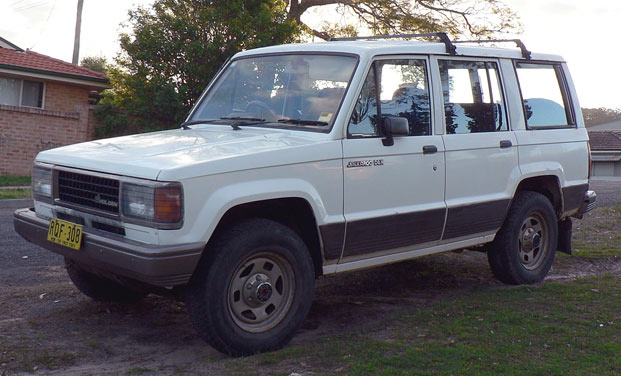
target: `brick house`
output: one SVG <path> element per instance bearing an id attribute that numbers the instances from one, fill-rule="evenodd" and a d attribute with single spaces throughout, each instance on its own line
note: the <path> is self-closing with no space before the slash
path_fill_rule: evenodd
<path id="1" fill-rule="evenodd" d="M 104 74 L 31 51 L 25 51 L 0 37 L 0 175 L 30 175 L 34 158 L 39 151 L 92 139 L 95 122 L 92 112 L 93 106 L 88 95 L 109 88 L 108 79 Z"/>

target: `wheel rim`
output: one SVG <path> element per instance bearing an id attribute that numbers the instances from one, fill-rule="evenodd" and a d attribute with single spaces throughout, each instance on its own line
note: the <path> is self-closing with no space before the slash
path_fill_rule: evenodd
<path id="1" fill-rule="evenodd" d="M 295 289 L 295 281 L 291 265 L 286 259 L 272 252 L 265 252 L 258 254 L 252 255 L 237 267 L 228 284 L 228 306 L 230 315 L 236 324 L 242 329 L 249 332 L 263 332 L 272 328 L 282 321 L 290 309 Z"/>
<path id="2" fill-rule="evenodd" d="M 544 261 L 549 250 L 549 232 L 547 223 L 541 214 L 537 213 L 531 213 L 523 222 L 520 228 L 519 245 L 519 254 L 520 260 L 524 268 L 531 270 L 537 269 Z"/>

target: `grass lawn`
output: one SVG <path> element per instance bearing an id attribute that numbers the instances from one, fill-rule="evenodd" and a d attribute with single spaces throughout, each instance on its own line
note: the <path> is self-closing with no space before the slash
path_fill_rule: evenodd
<path id="1" fill-rule="evenodd" d="M 29 176 L 0 176 L 0 187 L 13 186 L 27 186 L 31 185 L 31 177 Z"/>
<path id="2" fill-rule="evenodd" d="M 227 368 L 235 375 L 253 374 L 253 366 L 271 370 L 270 375 L 288 375 L 293 373 L 320 375 L 581 375 L 621 375 L 621 278 L 617 275 L 602 275 L 561 282 L 549 282 L 532 286 L 512 286 L 485 287 L 448 297 L 440 296 L 425 304 L 404 303 L 394 315 L 383 320 L 388 326 L 378 326 L 369 331 L 337 334 L 300 346 L 290 346 L 281 351 L 248 358 L 228 360 Z M 610 262 L 613 266 L 621 257 L 621 206 L 598 208 L 574 223 L 574 256 L 557 254 L 558 263 L 553 266 L 562 270 L 593 262 Z"/>
<path id="3" fill-rule="evenodd" d="M 352 289 L 366 293 L 352 296 L 349 289 L 331 288 L 327 291 L 338 299 L 324 299 L 317 312 L 330 324 L 314 334 L 307 327 L 298 335 L 306 339 L 296 341 L 279 351 L 240 358 L 230 358 L 223 355 L 206 355 L 201 362 L 184 363 L 170 358 L 166 369 L 174 374 L 193 375 L 323 375 L 546 375 L 621 375 L 621 206 L 596 209 L 574 224 L 574 256 L 558 254 L 553 269 L 558 279 L 531 286 L 506 286 L 484 277 L 473 284 L 471 278 L 449 278 L 459 273 L 490 275 L 488 267 L 472 261 L 466 269 L 458 263 L 456 253 L 454 263 L 428 263 L 445 269 L 434 269 L 409 280 L 404 274 L 418 272 L 407 267 L 393 278 L 384 278 L 379 268 L 374 275 L 362 273 L 340 281 L 355 281 L 369 286 L 388 280 L 393 284 L 383 289 Z M 35 366 L 41 369 L 60 369 L 93 361 L 95 347 L 130 349 L 154 344 L 148 328 L 168 325 L 179 333 L 193 339 L 195 335 L 184 332 L 188 326 L 181 304 L 158 301 L 165 307 L 176 307 L 160 309 L 161 318 L 144 320 L 142 308 L 82 308 L 95 311 L 86 316 L 75 306 L 65 313 L 61 305 L 44 313 L 35 305 L 21 317 L 28 317 L 27 321 L 5 322 L 0 329 L 0 373 L 33 371 Z M 136 320 L 147 332 L 128 324 L 136 336 L 111 337 L 100 312 Z M 140 358 L 133 358 L 126 370 L 115 374 L 158 374 L 161 363 L 139 364 Z M 72 336 L 62 339 L 67 330 L 62 325 L 73 325 L 76 333 L 95 331 L 92 338 L 77 339 Z M 33 286 L 35 292 L 29 302 L 44 304 L 39 291 L 54 291 L 48 283 Z M 169 347 L 162 345 L 155 348 L 154 358 L 170 352 Z M 120 355 L 111 351 L 103 361 L 113 364 Z M 580 272 L 591 270 L 591 277 L 579 278 Z M 20 297 L 12 295 L 3 300 L 7 304 Z M 328 315 L 339 315 L 343 320 L 330 320 Z M 421 289 L 407 290 L 412 284 L 420 284 Z M 182 320 L 184 324 L 171 324 L 166 320 Z M 66 289 L 66 280 L 54 282 Z M 445 283 L 437 282 L 441 276 L 449 279 Z M 392 288 L 406 293 L 390 294 Z M 361 324 L 341 324 L 346 320 Z M 78 306 L 93 307 L 82 301 Z M 350 304 L 337 307 L 342 300 Z"/>
<path id="4" fill-rule="evenodd" d="M 31 176 L 0 176 L 0 199 L 13 199 L 32 198 L 31 188 L 13 188 L 10 189 L 2 187 L 19 186 L 31 186 Z"/>
<path id="5" fill-rule="evenodd" d="M 587 213 L 584 220 L 578 220 L 574 221 L 573 235 L 573 247 L 575 254 L 582 257 L 594 258 L 605 256 L 621 256 L 621 251 L 618 249 L 621 244 L 621 206 L 613 206 L 611 207 L 602 207 Z"/>
<path id="6" fill-rule="evenodd" d="M 320 374 L 375 375 L 621 375 L 621 277 L 603 276 L 562 283 L 550 283 L 534 286 L 508 287 L 480 291 L 449 299 L 441 299 L 423 306 L 400 310 L 398 317 L 386 318 L 391 327 L 378 327 L 364 334 L 342 334 L 321 339 L 303 346 L 289 347 L 279 352 L 258 355 L 254 357 L 228 360 L 227 368 L 237 375 L 252 374 L 253 366 L 272 364 L 283 372 L 273 371 L 271 375 L 288 375 L 292 372 Z"/>
<path id="7" fill-rule="evenodd" d="M 0 186 L 0 199 L 16 199 L 31 198 L 32 196 L 31 189 L 29 188 L 24 189 L 24 188 L 2 189 Z"/>

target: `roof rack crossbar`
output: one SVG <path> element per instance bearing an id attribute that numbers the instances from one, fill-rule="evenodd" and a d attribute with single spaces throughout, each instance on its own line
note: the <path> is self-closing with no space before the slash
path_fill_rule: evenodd
<path id="1" fill-rule="evenodd" d="M 523 57 L 528 60 L 531 60 L 533 54 L 526 47 L 523 42 L 519 39 L 493 39 L 491 40 L 473 40 L 455 41 L 452 43 L 486 43 L 507 42 L 511 42 L 516 44 L 516 45 L 521 51 Z"/>
<path id="2" fill-rule="evenodd" d="M 330 38 L 329 42 L 330 41 L 345 41 L 368 40 L 385 39 L 406 38 L 429 37 L 434 37 L 439 38 L 442 43 L 444 43 L 447 52 L 451 55 L 456 55 L 456 47 L 451 40 L 448 35 L 444 32 L 435 32 L 433 33 L 409 34 L 381 35 L 373 36 L 349 37 L 344 37 Z"/>

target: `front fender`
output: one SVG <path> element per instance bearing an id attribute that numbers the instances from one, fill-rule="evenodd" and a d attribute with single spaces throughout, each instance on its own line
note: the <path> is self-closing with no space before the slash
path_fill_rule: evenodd
<path id="1" fill-rule="evenodd" d="M 318 225 L 329 223 L 343 222 L 343 191 L 342 164 L 339 159 L 299 165 L 292 165 L 266 169 L 257 169 L 200 177 L 183 182 L 185 199 L 184 227 L 177 231 L 160 231 L 160 243 L 196 241 L 208 242 L 223 216 L 231 209 L 239 205 L 267 200 L 287 198 L 297 198 L 305 200 L 312 210 Z"/>
<path id="2" fill-rule="evenodd" d="M 299 179 L 285 178 L 287 179 L 274 179 L 237 183 L 222 187 L 214 192 L 208 199 L 197 217 L 196 224 L 206 224 L 201 235 L 202 240 L 208 241 L 220 221 L 229 210 L 237 206 L 249 203 L 282 198 L 300 198 L 309 203 L 319 224 L 326 222 L 328 215 L 325 205 L 318 191 L 309 182 Z"/>

